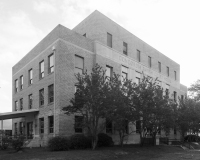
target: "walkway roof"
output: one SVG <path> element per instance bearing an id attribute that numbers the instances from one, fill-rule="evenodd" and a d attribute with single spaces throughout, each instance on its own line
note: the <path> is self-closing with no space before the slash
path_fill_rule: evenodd
<path id="1" fill-rule="evenodd" d="M 12 112 L 0 113 L 0 120 L 12 119 L 17 118 L 21 118 L 26 116 L 29 115 L 36 113 L 40 112 L 39 111 L 39 109 L 32 109 L 28 110 L 16 111 Z"/>

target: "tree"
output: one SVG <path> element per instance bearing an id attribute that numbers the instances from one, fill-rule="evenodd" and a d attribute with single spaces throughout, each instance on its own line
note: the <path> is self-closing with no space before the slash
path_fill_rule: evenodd
<path id="1" fill-rule="evenodd" d="M 70 100 L 71 104 L 63 108 L 63 112 L 64 110 L 67 115 L 71 114 L 78 113 L 84 117 L 84 121 L 82 125 L 85 128 L 87 128 L 88 132 L 92 139 L 92 149 L 95 149 L 98 139 L 98 133 L 99 133 L 104 130 L 105 126 L 105 123 L 101 123 L 100 120 L 101 118 L 105 118 L 108 112 L 109 105 L 107 95 L 108 97 L 109 91 L 109 86 L 105 72 L 97 63 L 94 68 L 92 70 L 91 74 L 88 74 L 86 70 L 82 75 L 79 74 L 75 75 L 77 79 L 75 97 Z"/>
<path id="2" fill-rule="evenodd" d="M 137 111 L 137 115 L 139 115 L 139 119 L 138 120 L 140 123 L 141 128 L 139 130 L 141 143 L 141 147 L 143 145 L 144 139 L 148 133 L 151 134 L 155 142 L 155 140 L 156 134 L 162 130 L 168 131 L 171 127 L 173 123 L 173 110 L 171 106 L 169 104 L 169 98 L 167 95 L 163 96 L 163 89 L 159 86 L 157 84 L 157 79 L 155 80 L 149 77 L 144 76 L 144 77 L 137 87 L 132 89 L 134 90 L 132 97 L 132 103 L 131 105 L 133 109 Z"/>
<path id="3" fill-rule="evenodd" d="M 188 89 L 189 93 L 190 93 L 190 97 L 198 101 L 200 100 L 200 80 L 198 80 L 192 84 Z"/>
<path id="4" fill-rule="evenodd" d="M 118 132 L 120 141 L 120 145 L 123 146 L 123 144 L 124 138 L 134 132 L 135 131 L 129 131 L 129 122 L 135 123 L 133 122 L 135 122 L 137 118 L 136 111 L 131 111 L 132 108 L 130 106 L 130 100 L 133 93 L 131 92 L 134 91 L 129 89 L 134 88 L 135 85 L 132 81 L 118 75 L 114 73 L 112 78 L 111 78 L 109 82 L 110 90 L 109 98 L 110 102 L 110 110 L 109 117 L 106 118 L 108 118 L 112 121 L 114 125 L 114 129 Z"/>

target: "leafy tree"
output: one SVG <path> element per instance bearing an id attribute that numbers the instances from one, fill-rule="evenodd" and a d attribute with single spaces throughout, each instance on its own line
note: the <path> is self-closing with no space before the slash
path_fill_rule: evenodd
<path id="1" fill-rule="evenodd" d="M 134 91 L 132 97 L 132 102 L 131 106 L 132 106 L 134 111 L 136 110 L 140 118 L 137 120 L 141 122 L 141 127 L 139 130 L 140 135 L 141 145 L 143 145 L 143 141 L 147 134 L 150 133 L 155 141 L 156 134 L 162 130 L 169 131 L 173 123 L 173 110 L 169 102 L 169 98 L 167 95 L 163 96 L 163 89 L 159 86 L 157 84 L 157 79 L 155 80 L 149 77 L 144 76 L 144 77 L 137 87 L 132 89 L 136 91 Z"/>
<path id="2" fill-rule="evenodd" d="M 198 101 L 200 100 L 200 80 L 198 80 L 192 84 L 188 89 L 190 97 Z"/>
<path id="3" fill-rule="evenodd" d="M 71 104 L 63 108 L 63 112 L 64 110 L 67 115 L 71 114 L 78 113 L 84 117 L 83 127 L 88 129 L 88 133 L 92 139 L 92 147 L 94 150 L 96 146 L 98 141 L 98 133 L 99 133 L 104 130 L 105 126 L 105 123 L 100 122 L 102 118 L 105 118 L 108 113 L 108 109 L 110 104 L 108 103 L 108 99 L 107 97 L 109 93 L 109 86 L 105 72 L 97 63 L 93 69 L 90 75 L 87 71 L 81 75 L 79 74 L 75 75 L 77 79 L 75 97 L 70 100 Z"/>

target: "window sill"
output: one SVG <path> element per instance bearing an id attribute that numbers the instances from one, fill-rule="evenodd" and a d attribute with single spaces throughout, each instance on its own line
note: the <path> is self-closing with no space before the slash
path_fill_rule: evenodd
<path id="1" fill-rule="evenodd" d="M 29 84 L 28 87 L 32 86 L 34 84 Z"/>
<path id="2" fill-rule="evenodd" d="M 47 106 L 52 105 L 54 104 L 54 102 L 52 102 L 47 104 L 49 105 Z"/>
<path id="3" fill-rule="evenodd" d="M 42 108 L 45 106 L 43 105 L 38 106 L 41 108 Z"/>
<path id="4" fill-rule="evenodd" d="M 54 73 L 54 71 L 49 73 L 48 72 L 48 76 Z"/>
<path id="5" fill-rule="evenodd" d="M 40 80 L 39 81 L 45 78 L 43 77 L 38 79 Z"/>

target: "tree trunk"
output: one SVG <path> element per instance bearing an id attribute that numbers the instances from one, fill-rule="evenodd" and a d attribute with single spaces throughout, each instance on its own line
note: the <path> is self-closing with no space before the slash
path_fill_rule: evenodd
<path id="1" fill-rule="evenodd" d="M 92 136 L 92 150 L 96 150 L 95 149 L 97 145 L 98 140 L 98 136 L 94 135 L 96 136 Z"/>

